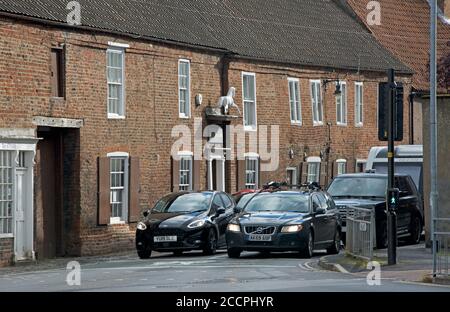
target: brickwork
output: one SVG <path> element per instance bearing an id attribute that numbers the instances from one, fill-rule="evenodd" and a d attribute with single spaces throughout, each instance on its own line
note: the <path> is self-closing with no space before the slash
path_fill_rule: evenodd
<path id="1" fill-rule="evenodd" d="M 140 205 L 143 210 L 152 207 L 156 200 L 171 190 L 171 145 L 177 138 L 171 138 L 172 127 L 183 124 L 193 129 L 194 117 L 203 118 L 203 127 L 207 125 L 204 115 L 205 106 L 214 106 L 221 95 L 220 55 L 201 51 L 100 34 L 65 31 L 49 27 L 7 19 L 0 19 L 0 128 L 37 128 L 32 122 L 33 116 L 40 116 L 82 119 L 85 125 L 77 132 L 70 132 L 64 160 L 65 187 L 64 196 L 64 226 L 75 230 L 64 238 L 67 254 L 92 255 L 133 248 L 134 225 L 99 227 L 98 222 L 98 174 L 97 159 L 111 152 L 127 152 L 133 157 L 140 157 Z M 268 179 L 285 179 L 287 167 L 297 166 L 304 161 L 304 156 L 318 156 L 325 149 L 328 138 L 328 122 L 330 122 L 331 145 L 330 162 L 342 157 L 352 162 L 357 158 L 366 158 L 370 147 L 383 144 L 377 140 L 377 82 L 385 80 L 385 73 L 332 72 L 321 69 L 237 60 L 231 60 L 229 72 L 229 86 L 234 86 L 237 91 L 235 100 L 242 109 L 242 71 L 256 72 L 258 125 L 280 125 L 280 166 L 276 172 L 263 174 Z M 113 120 L 107 119 L 106 50 L 110 41 L 130 44 L 125 55 L 126 119 Z M 348 126 L 336 126 L 336 106 L 334 96 L 334 83 L 329 84 L 324 97 L 324 126 L 314 127 L 312 123 L 311 98 L 308 79 L 337 79 L 347 80 L 348 96 Z M 65 50 L 66 99 L 51 98 L 50 81 L 50 48 L 63 45 Z M 191 61 L 191 119 L 178 118 L 178 60 L 182 58 Z M 303 126 L 291 125 L 289 112 L 288 77 L 300 78 L 301 100 Z M 364 126 L 358 129 L 354 124 L 354 84 L 357 80 L 364 82 Z M 229 191 L 236 191 L 236 162 L 230 165 L 228 180 Z M 207 189 L 207 163 L 203 160 L 200 174 L 202 188 Z M 196 108 L 194 99 L 197 94 L 203 94 L 203 104 Z M 294 158 L 290 159 L 288 153 L 290 147 L 294 150 Z M 408 142 L 408 127 L 405 126 L 405 142 Z M 233 123 L 242 125 L 242 118 Z M 404 80 L 409 89 L 409 77 Z M 405 116 L 409 115 L 406 107 Z M 3 254 L 0 261 L 5 261 Z"/>

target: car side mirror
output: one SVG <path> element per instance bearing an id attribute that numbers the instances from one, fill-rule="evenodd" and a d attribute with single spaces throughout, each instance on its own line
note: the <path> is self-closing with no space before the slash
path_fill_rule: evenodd
<path id="1" fill-rule="evenodd" d="M 149 217 L 147 216 L 151 213 L 149 212 L 151 211 L 147 210 L 143 212 L 143 216 L 145 217 Z"/>
<path id="2" fill-rule="evenodd" d="M 236 206 L 233 210 L 235 214 L 238 214 L 242 212 L 244 210 L 241 208 L 237 207 Z"/>
<path id="3" fill-rule="evenodd" d="M 216 212 L 216 216 L 219 216 L 225 214 L 226 211 L 225 208 L 221 207 L 219 208 L 218 208 Z"/>

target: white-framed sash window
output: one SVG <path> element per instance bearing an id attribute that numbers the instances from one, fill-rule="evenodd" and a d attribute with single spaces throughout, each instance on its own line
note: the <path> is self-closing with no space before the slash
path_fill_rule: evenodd
<path id="1" fill-rule="evenodd" d="M 299 79 L 295 78 L 288 78 L 289 100 L 290 108 L 291 124 L 300 125 L 302 124 L 301 108 L 300 87 L 299 83 Z"/>
<path id="2" fill-rule="evenodd" d="M 308 175 L 307 180 L 308 183 L 316 182 L 319 183 L 320 181 L 320 169 L 321 161 L 320 157 L 309 157 L 307 160 L 308 169 L 307 174 Z"/>
<path id="3" fill-rule="evenodd" d="M 180 163 L 179 170 L 179 190 L 182 191 L 189 191 L 193 190 L 193 156 L 191 155 L 181 155 L 180 158 L 179 165 Z"/>
<path id="4" fill-rule="evenodd" d="M 340 96 L 337 96 L 336 99 L 337 122 L 337 126 L 338 125 L 344 126 L 347 125 L 347 86 L 346 82 L 339 82 L 341 90 L 341 92 Z"/>
<path id="5" fill-rule="evenodd" d="M 191 114 L 190 101 L 190 61 L 185 59 L 180 59 L 178 63 L 178 75 L 179 97 L 179 118 L 190 118 Z"/>
<path id="6" fill-rule="evenodd" d="M 125 76 L 125 49 L 118 47 L 111 47 L 107 49 L 107 82 L 108 88 L 107 92 L 108 104 L 108 118 L 113 119 L 118 119 L 125 118 L 125 82 L 124 84 Z"/>
<path id="7" fill-rule="evenodd" d="M 15 152 L 11 151 L 0 150 L 0 237 L 3 236 L 13 235 L 13 215 L 14 174 L 14 164 L 13 164 Z"/>
<path id="8" fill-rule="evenodd" d="M 337 169 L 337 175 L 339 175 L 347 173 L 347 161 L 344 159 L 339 159 L 336 161 Z"/>
<path id="9" fill-rule="evenodd" d="M 255 156 L 247 156 L 245 157 L 246 167 L 246 178 L 245 185 L 247 189 L 256 189 L 258 188 L 259 168 L 259 157 Z"/>
<path id="10" fill-rule="evenodd" d="M 128 174 L 129 157 L 128 153 L 117 152 L 108 154 L 108 158 L 110 159 L 110 194 L 111 216 L 111 223 L 124 223 L 128 221 L 128 199 L 129 179 Z"/>
<path id="11" fill-rule="evenodd" d="M 310 83 L 311 96 L 313 117 L 313 125 L 317 126 L 319 125 L 323 125 L 323 107 L 321 91 L 321 81 L 319 80 L 311 80 Z"/>
<path id="12" fill-rule="evenodd" d="M 242 73 L 243 95 L 244 117 L 244 129 L 248 131 L 256 131 L 257 127 L 257 115 L 256 92 L 256 77 L 254 73 L 246 73 Z"/>

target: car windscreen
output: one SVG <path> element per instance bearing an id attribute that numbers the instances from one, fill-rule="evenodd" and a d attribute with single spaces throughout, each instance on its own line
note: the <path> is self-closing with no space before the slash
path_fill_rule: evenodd
<path id="1" fill-rule="evenodd" d="M 212 196 L 212 193 L 191 193 L 187 194 L 184 194 L 177 197 L 173 200 L 173 198 L 163 198 L 157 203 L 153 209 L 154 212 L 165 213 L 187 213 L 194 212 L 207 211 L 209 208 Z M 172 202 L 168 202 L 172 199 Z"/>
<path id="2" fill-rule="evenodd" d="M 354 197 L 358 198 L 363 197 L 377 197 L 384 198 L 387 187 L 387 178 L 363 177 L 351 177 L 347 178 L 336 178 L 331 184 L 328 189 L 329 194 L 334 197 L 345 197 L 349 198 Z"/>
<path id="3" fill-rule="evenodd" d="M 245 208 L 246 213 L 247 212 L 274 211 L 292 212 L 309 213 L 309 198 L 307 195 L 297 194 L 290 194 L 274 193 L 272 194 L 260 194 L 252 198 Z"/>
<path id="4" fill-rule="evenodd" d="M 242 196 L 236 206 L 236 208 L 243 209 L 245 206 L 250 200 L 252 198 L 257 194 L 255 193 L 250 193 Z"/>

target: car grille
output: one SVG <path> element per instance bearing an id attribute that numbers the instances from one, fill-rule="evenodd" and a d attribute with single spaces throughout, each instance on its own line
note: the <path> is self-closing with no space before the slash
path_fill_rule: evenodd
<path id="1" fill-rule="evenodd" d="M 268 226 L 270 227 L 264 226 L 259 226 L 255 225 L 257 226 L 245 226 L 245 233 L 248 234 L 260 234 L 271 235 L 275 233 L 276 229 L 276 227 L 274 226 Z"/>
<path id="2" fill-rule="evenodd" d="M 184 236 L 185 234 L 185 232 L 183 230 L 174 228 L 157 228 L 159 229 L 155 229 L 153 233 L 154 236 Z"/>

